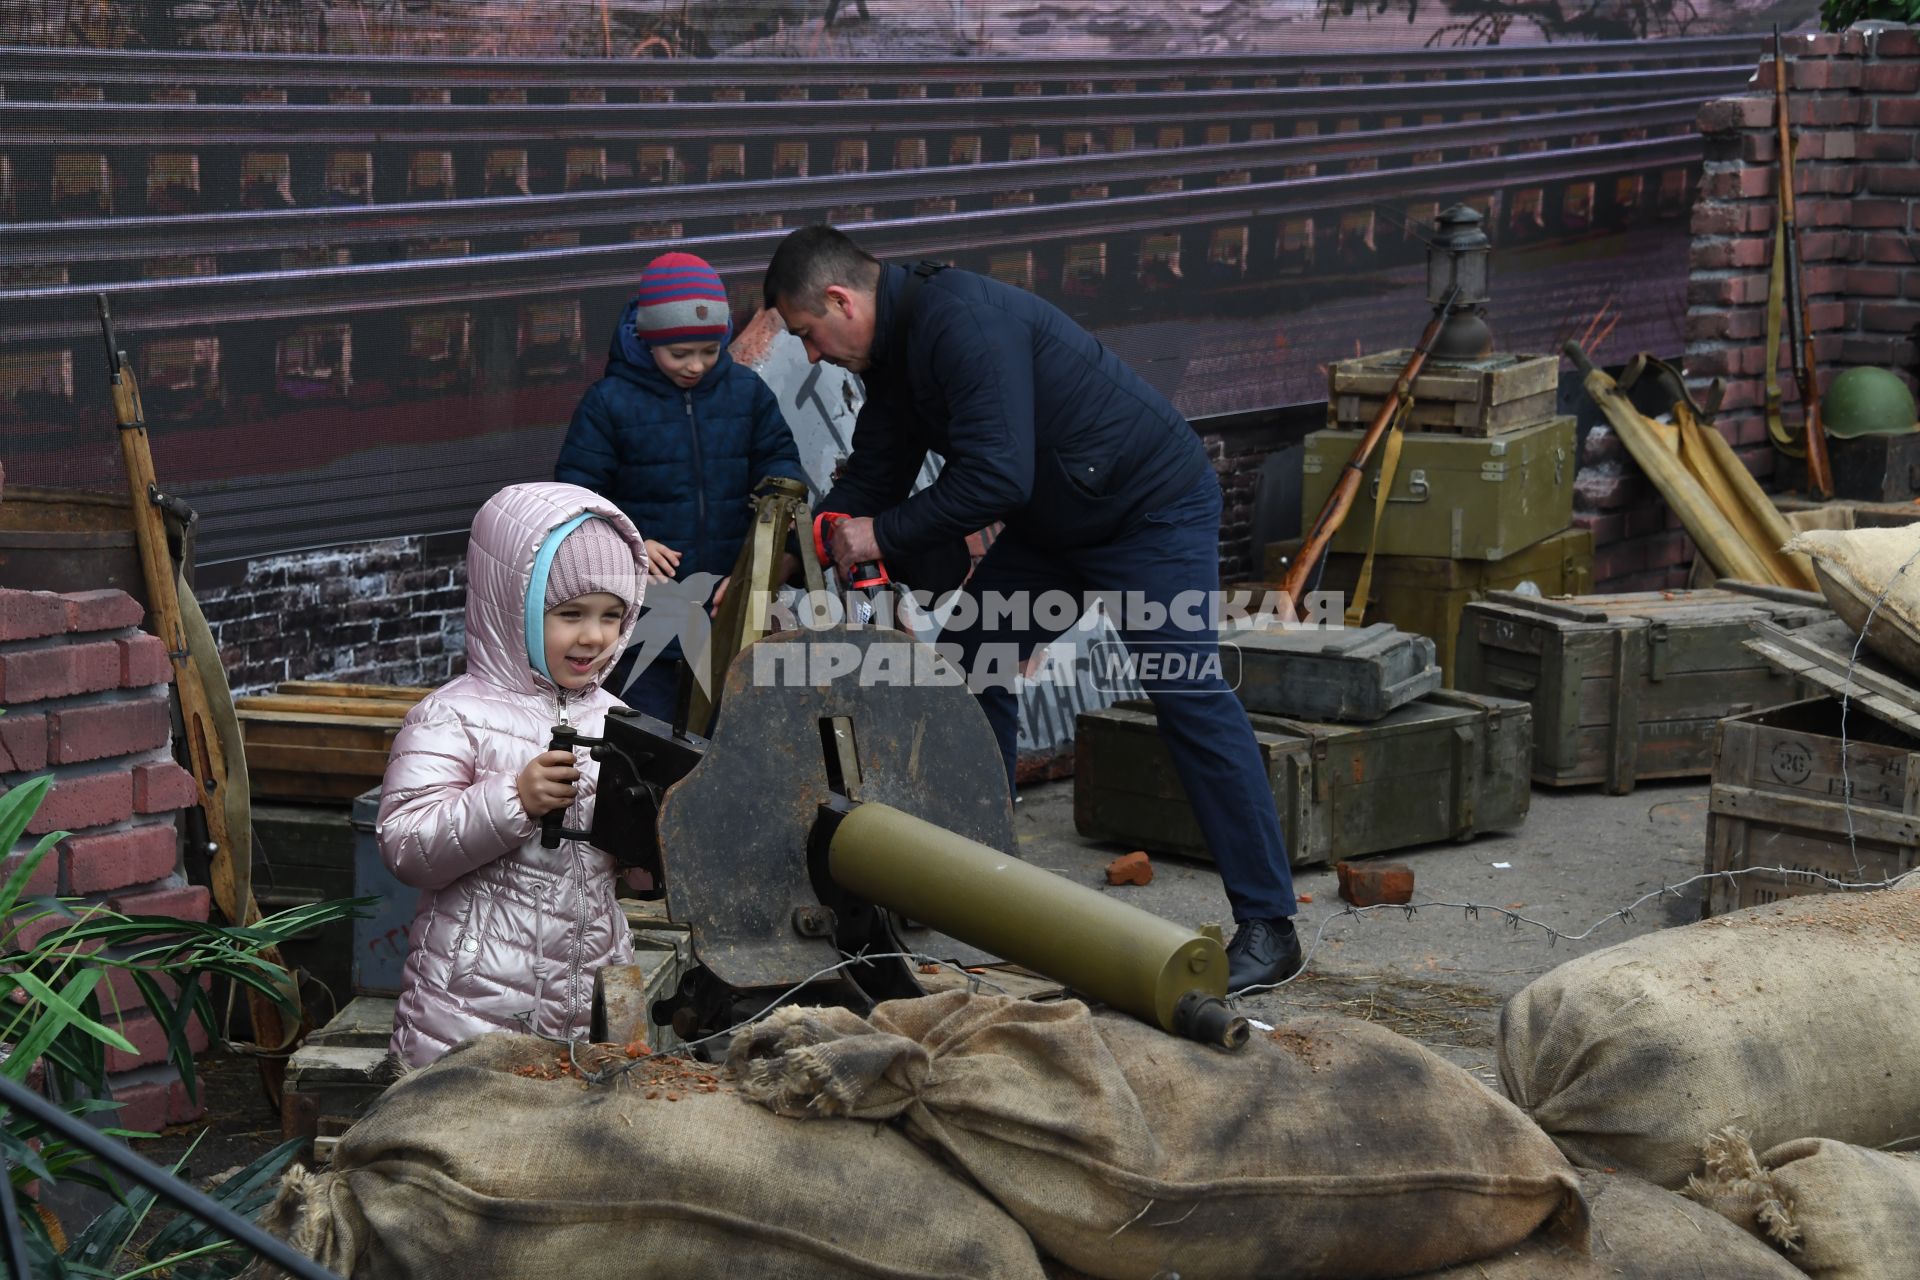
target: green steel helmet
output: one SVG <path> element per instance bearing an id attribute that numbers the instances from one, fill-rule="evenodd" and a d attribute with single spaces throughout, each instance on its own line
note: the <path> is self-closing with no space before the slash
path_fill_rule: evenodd
<path id="1" fill-rule="evenodd" d="M 1822 419 L 1829 434 L 1841 438 L 1875 434 L 1892 435 L 1916 431 L 1916 405 L 1914 396 L 1899 376 L 1885 369 L 1874 367 L 1857 367 L 1844 370 L 1830 384 L 1822 400 Z"/>

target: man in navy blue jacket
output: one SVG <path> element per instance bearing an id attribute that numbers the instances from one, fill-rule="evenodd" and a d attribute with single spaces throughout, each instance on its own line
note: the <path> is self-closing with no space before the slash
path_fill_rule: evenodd
<path id="1" fill-rule="evenodd" d="M 1103 592 L 1156 710 L 1160 730 L 1222 876 L 1239 927 L 1229 948 L 1231 989 L 1280 981 L 1299 970 L 1301 953 L 1291 920 L 1297 908 L 1276 807 L 1247 715 L 1220 674 L 1215 617 L 1221 490 L 1199 439 L 1174 407 L 1061 311 L 1031 294 L 956 268 L 883 266 L 834 228 L 814 225 L 788 235 L 769 264 L 763 293 L 815 362 L 824 359 L 861 376 L 867 393 L 840 481 L 818 508 L 856 516 L 837 530 L 833 552 L 843 572 L 862 560 L 927 556 L 998 520 L 1005 524 L 968 585 L 975 599 L 1009 601 L 1014 625 L 996 629 L 986 608 L 946 629 L 1000 742 L 1012 787 L 1018 712 L 1011 679 L 983 679 L 979 657 L 986 645 L 1012 646 L 1021 660 L 1070 624 L 1021 608 L 1052 592 Z M 938 479 L 917 494 L 908 493 L 928 451 L 944 459 Z"/>

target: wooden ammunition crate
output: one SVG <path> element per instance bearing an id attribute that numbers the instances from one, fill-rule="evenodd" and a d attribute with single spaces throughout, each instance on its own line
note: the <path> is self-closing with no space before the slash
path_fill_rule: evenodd
<path id="1" fill-rule="evenodd" d="M 1904 503 L 1920 495 L 1920 434 L 1899 435 L 1870 435 L 1851 438 L 1830 438 L 1829 443 L 1833 486 L 1837 497 L 1869 503 Z M 1804 460 L 1777 454 L 1776 481 L 1785 488 L 1809 490 Z"/>
<path id="2" fill-rule="evenodd" d="M 1405 436 L 1388 494 L 1377 494 L 1385 450 L 1373 452 L 1349 513 L 1328 544 L 1333 551 L 1364 554 L 1372 545 L 1381 555 L 1447 556 L 1454 559 L 1502 560 L 1572 524 L 1572 498 L 1577 459 L 1573 418 L 1557 417 L 1490 438 L 1423 432 Z M 1326 430 L 1307 435 L 1302 462 L 1303 529 L 1312 526 L 1348 465 L 1364 434 L 1357 430 Z M 1375 530 L 1375 508 L 1380 500 L 1387 504 Z"/>
<path id="3" fill-rule="evenodd" d="M 1322 720 L 1370 722 L 1439 688 L 1442 678 L 1431 639 L 1403 632 L 1385 622 L 1359 627 L 1233 627 L 1220 631 L 1221 651 L 1238 698 L 1250 712 Z"/>
<path id="4" fill-rule="evenodd" d="M 1461 689 L 1529 700 L 1535 713 L 1533 780 L 1555 787 L 1603 783 L 1615 794 L 1630 792 L 1638 779 L 1702 776 L 1711 772 L 1714 727 L 1722 717 L 1780 703 L 1800 695 L 1800 683 L 1782 675 L 1744 645 L 1760 619 L 1792 628 L 1832 616 L 1817 594 L 1731 583 L 1730 588 L 1594 595 L 1549 600 L 1501 592 L 1465 608 L 1457 653 L 1456 681 Z"/>
<path id="5" fill-rule="evenodd" d="M 1845 767 L 1842 771 L 1841 704 L 1834 698 L 1815 698 L 1721 720 L 1715 737 L 1705 865 L 1708 873 L 1777 867 L 1710 882 L 1707 907 L 1709 915 L 1835 889 L 1815 875 L 1847 883 L 1876 883 L 1914 869 L 1920 858 L 1920 742 L 1857 712 L 1846 717 Z"/>
<path id="6" fill-rule="evenodd" d="M 1555 416 L 1559 357 L 1498 354 L 1467 362 L 1427 362 L 1412 384 L 1413 404 L 1406 423 L 1407 430 L 1438 430 L 1470 435 L 1494 435 L 1531 426 Z M 1410 350 L 1397 350 L 1336 362 L 1329 367 L 1329 427 L 1364 429 L 1372 423 L 1411 357 Z"/>
<path id="7" fill-rule="evenodd" d="M 1499 561 L 1468 561 L 1429 556 L 1376 556 L 1365 621 L 1391 623 L 1401 630 L 1432 638 L 1445 687 L 1456 684 L 1456 644 L 1465 607 L 1494 591 L 1511 590 L 1529 582 L 1546 597 L 1587 593 L 1593 588 L 1593 545 L 1590 530 L 1569 528 Z M 1356 554 L 1329 554 L 1319 589 L 1348 596 L 1356 589 L 1364 556 Z M 1288 543 L 1275 543 L 1266 548 L 1266 573 L 1277 584 L 1284 576 Z"/>
<path id="8" fill-rule="evenodd" d="M 274 693 L 237 698 L 234 703 L 243 734 L 250 789 L 256 800 L 350 801 L 382 780 L 392 742 L 407 712 L 432 689 L 318 682 L 284 682 Z"/>
<path id="9" fill-rule="evenodd" d="M 1529 808 L 1530 711 L 1525 703 L 1441 690 L 1369 724 L 1318 723 L 1255 714 L 1250 717 L 1267 771 L 1292 864 L 1308 865 L 1474 835 L 1522 823 Z M 1075 821 L 1080 834 L 1153 850 L 1206 857 L 1209 852 L 1147 702 L 1128 702 L 1080 714 L 1076 728 Z"/>

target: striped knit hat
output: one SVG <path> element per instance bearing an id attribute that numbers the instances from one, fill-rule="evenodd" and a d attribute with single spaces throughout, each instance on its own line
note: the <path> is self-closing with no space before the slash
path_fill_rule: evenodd
<path id="1" fill-rule="evenodd" d="M 637 307 L 634 325 L 638 337 L 655 343 L 694 340 L 724 340 L 729 330 L 728 302 L 719 275 L 705 260 L 690 254 L 674 252 L 659 256 L 645 268 L 635 299 Z"/>

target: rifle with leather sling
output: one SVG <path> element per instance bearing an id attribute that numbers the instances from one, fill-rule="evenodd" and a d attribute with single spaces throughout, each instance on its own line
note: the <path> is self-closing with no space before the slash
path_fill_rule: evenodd
<path id="1" fill-rule="evenodd" d="M 263 917 L 250 889 L 251 865 L 236 868 L 236 842 L 228 808 L 231 777 L 218 716 L 188 635 L 182 589 L 170 551 L 163 512 L 189 525 L 194 517 L 181 501 L 158 488 L 139 390 L 114 333 L 107 296 L 96 297 L 111 377 L 115 413 L 147 598 L 151 631 L 164 643 L 171 662 L 181 724 L 198 803 L 189 813 L 189 831 L 207 855 L 209 888 L 216 907 L 233 924 L 247 927 Z M 302 1029 L 297 1015 L 290 1026 L 279 1005 L 263 993 L 248 987 L 248 1009 L 265 1082 L 277 1101 L 285 1063 L 275 1056 L 289 1047 Z M 277 947 L 260 951 L 261 960 L 286 970 Z M 298 995 L 290 990 L 289 997 L 298 1009 Z M 220 693 L 230 701 L 222 679 Z"/>
<path id="2" fill-rule="evenodd" d="M 1794 151 L 1790 120 L 1788 78 L 1782 40 L 1777 23 L 1773 29 L 1776 121 L 1779 157 L 1778 198 L 1780 216 L 1775 239 L 1775 280 L 1783 285 L 1785 310 L 1790 333 L 1790 347 L 1802 409 L 1803 437 L 1808 482 L 1824 498 L 1832 498 L 1834 491 L 1826 434 L 1820 415 L 1820 393 L 1815 344 L 1804 291 L 1795 212 Z M 1778 321 L 1769 323 L 1769 368 L 1776 361 Z M 1769 404 L 1769 418 L 1777 418 L 1777 404 Z M 1770 309 L 1777 305 L 1777 293 L 1769 299 Z"/>
<path id="3" fill-rule="evenodd" d="M 1459 292 L 1457 285 L 1437 308 L 1408 361 L 1346 464 L 1281 583 L 1296 618 L 1319 562 L 1350 511 L 1362 485 L 1365 468 L 1382 438 L 1401 416 L 1402 407 L 1411 403 L 1411 388 L 1425 362 Z M 1383 491 L 1377 495 L 1377 510 L 1383 510 L 1389 496 Z"/>

